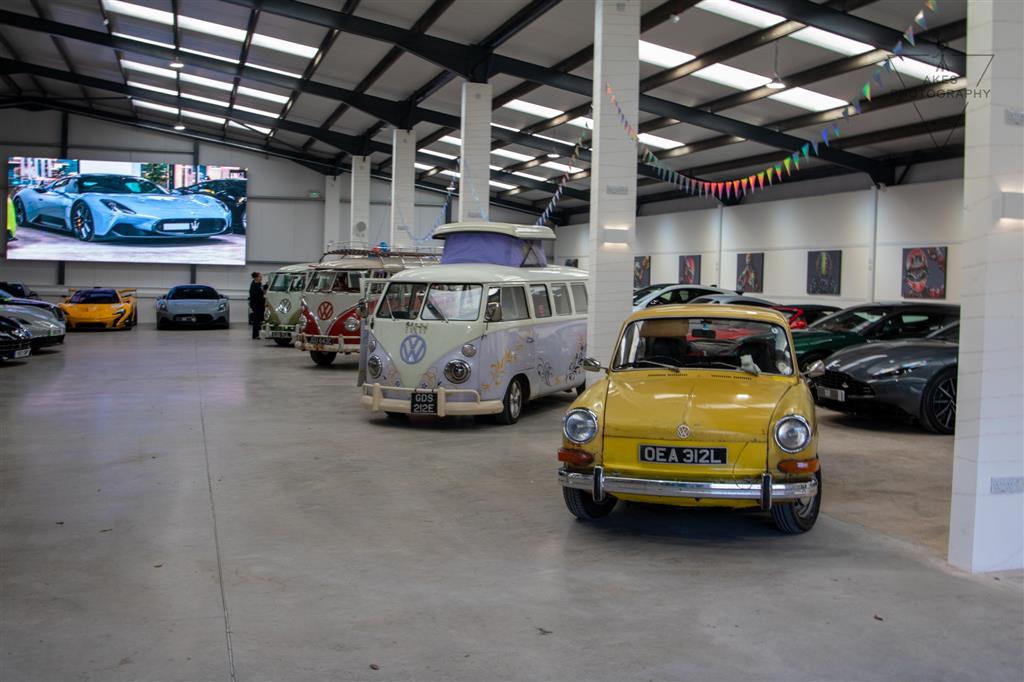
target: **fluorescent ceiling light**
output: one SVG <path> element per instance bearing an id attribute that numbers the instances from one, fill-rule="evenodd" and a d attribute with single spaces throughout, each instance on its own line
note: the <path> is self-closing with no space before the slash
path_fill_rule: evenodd
<path id="1" fill-rule="evenodd" d="M 456 156 L 436 151 L 429 149 L 419 149 L 420 152 L 439 157 L 451 160 L 457 158 Z"/>
<path id="2" fill-rule="evenodd" d="M 768 98 L 798 107 L 814 111 L 824 111 L 847 105 L 846 101 L 820 93 L 796 87 L 770 95 Z"/>
<path id="3" fill-rule="evenodd" d="M 258 132 L 264 135 L 269 135 L 274 131 L 270 128 L 262 127 L 249 124 L 244 124 L 238 123 L 230 119 L 227 126 L 241 129 L 250 132 Z"/>
<path id="4" fill-rule="evenodd" d="M 457 178 L 461 176 L 460 175 L 459 172 L 450 170 L 442 170 L 441 169 L 440 174 L 446 175 Z"/>
<path id="5" fill-rule="evenodd" d="M 450 144 L 456 146 L 461 146 L 461 139 L 446 135 L 438 140 L 440 142 Z"/>
<path id="6" fill-rule="evenodd" d="M 517 186 L 508 184 L 493 180 L 489 180 L 489 185 L 502 189 L 506 190 L 515 189 Z"/>
<path id="7" fill-rule="evenodd" d="M 657 136 L 647 133 L 640 133 L 639 136 L 640 141 L 646 144 L 650 147 L 658 149 L 669 149 L 684 146 L 684 143 Z"/>
<path id="8" fill-rule="evenodd" d="M 179 73 L 170 69 L 131 60 L 122 59 L 120 63 L 124 69 L 170 79 L 180 78 L 180 81 L 228 92 L 234 88 L 232 83 L 213 79 L 183 72 Z M 244 86 L 239 86 L 237 93 L 282 104 L 287 102 L 289 97 Z"/>
<path id="9" fill-rule="evenodd" d="M 125 85 L 171 96 L 176 97 L 180 94 L 175 90 L 128 80 Z M 229 106 L 229 102 L 214 99 L 186 93 L 180 93 L 182 98 L 203 102 L 227 108 Z"/>
<path id="10" fill-rule="evenodd" d="M 519 161 L 528 161 L 534 158 L 532 156 L 508 150 L 503 148 L 492 149 L 491 154 Z"/>
<path id="11" fill-rule="evenodd" d="M 271 118 L 277 119 L 281 117 L 277 112 L 270 112 L 237 104 L 234 104 L 233 109 Z"/>
<path id="12" fill-rule="evenodd" d="M 135 106 L 150 109 L 177 116 L 179 115 L 205 121 L 214 123 L 219 125 L 223 125 L 225 121 L 224 117 L 219 117 L 192 111 L 184 109 L 180 110 L 176 108 L 152 102 L 137 99 L 133 99 L 132 102 Z"/>
<path id="13" fill-rule="evenodd" d="M 780 16 L 729 0 L 703 0 L 695 6 L 702 10 L 710 12 L 744 23 L 762 28 L 766 28 L 785 21 L 785 17 Z"/>
<path id="14" fill-rule="evenodd" d="M 519 112 L 537 116 L 543 118 L 552 118 L 565 113 L 557 109 L 536 104 L 517 99 L 515 99 L 503 105 L 503 108 L 507 108 Z"/>
<path id="15" fill-rule="evenodd" d="M 922 80 L 939 81 L 957 78 L 960 76 L 954 72 L 938 68 L 938 67 L 916 60 L 903 57 L 893 57 L 891 60 L 893 68 L 900 74 Z"/>
<path id="16" fill-rule="evenodd" d="M 174 15 L 170 12 L 118 0 L 101 0 L 105 10 L 111 13 L 140 19 L 168 26 L 174 26 Z M 179 28 L 242 43 L 246 37 L 246 30 L 185 16 L 179 13 L 177 17 Z M 252 44 L 260 47 L 309 59 L 317 54 L 318 48 L 261 34 L 253 33 Z"/>
<path id="17" fill-rule="evenodd" d="M 723 64 L 714 64 L 694 73 L 696 77 L 740 90 L 748 90 L 766 85 L 771 79 L 757 74 Z"/>
<path id="18" fill-rule="evenodd" d="M 797 40 L 820 47 L 827 50 L 848 56 L 858 55 L 876 49 L 873 45 L 854 40 L 837 34 L 814 27 L 808 26 L 787 36 Z"/>
<path id="19" fill-rule="evenodd" d="M 239 86 L 237 90 L 238 94 L 273 102 L 281 104 L 286 104 L 289 100 L 288 96 L 282 95 L 244 86 Z M 188 80 L 195 83 L 195 81 L 183 77 L 182 80 Z M 194 78 L 202 78 L 200 77 L 191 77 Z M 211 79 L 202 79 L 205 80 L 213 80 Z"/>
<path id="20" fill-rule="evenodd" d="M 415 162 L 414 167 L 419 170 L 430 170 L 434 168 L 434 166 L 417 162 Z"/>
<path id="21" fill-rule="evenodd" d="M 565 172 L 574 173 L 582 171 L 584 169 L 557 162 L 546 162 L 540 165 L 551 168 Z"/>
<path id="22" fill-rule="evenodd" d="M 641 40 L 639 43 L 639 57 L 640 61 L 667 69 L 676 67 L 694 59 L 693 55 L 649 42 Z"/>
<path id="23" fill-rule="evenodd" d="M 515 171 L 511 174 L 538 181 L 549 182 L 548 178 L 543 177 L 526 173 L 519 171 Z"/>
<path id="24" fill-rule="evenodd" d="M 177 77 L 178 73 L 168 68 L 159 67 L 135 61 L 121 59 L 121 66 L 127 70 L 136 71 L 173 79 Z"/>

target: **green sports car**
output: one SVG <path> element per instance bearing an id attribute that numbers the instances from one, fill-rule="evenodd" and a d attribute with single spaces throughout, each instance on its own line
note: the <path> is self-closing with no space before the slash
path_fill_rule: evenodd
<path id="1" fill-rule="evenodd" d="M 889 303 L 885 304 L 866 304 L 845 309 L 819 320 L 806 329 L 793 331 L 794 346 L 799 366 L 804 369 L 817 360 L 822 360 L 840 349 L 868 342 L 910 338 L 921 338 L 959 319 L 959 306 L 947 304 L 905 303 Z"/>

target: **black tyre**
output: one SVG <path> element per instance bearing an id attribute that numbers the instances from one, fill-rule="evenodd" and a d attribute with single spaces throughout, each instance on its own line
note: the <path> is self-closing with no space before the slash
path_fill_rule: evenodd
<path id="1" fill-rule="evenodd" d="M 82 241 L 90 242 L 94 240 L 95 236 L 95 225 L 93 216 L 88 206 L 83 202 L 78 202 L 72 206 L 71 213 L 71 229 L 75 236 Z"/>
<path id="2" fill-rule="evenodd" d="M 606 494 L 602 502 L 596 502 L 590 492 L 574 488 L 563 487 L 563 497 L 568 510 L 577 518 L 581 520 L 591 520 L 607 516 L 614 508 L 618 500 L 614 497 Z"/>
<path id="3" fill-rule="evenodd" d="M 948 368 L 935 375 L 926 387 L 922 397 L 921 416 L 920 420 L 925 427 L 936 433 L 948 435 L 954 433 L 956 417 L 957 368 Z"/>
<path id="4" fill-rule="evenodd" d="M 519 419 L 521 415 L 523 406 L 527 399 L 527 393 L 524 379 L 520 376 L 516 376 L 510 382 L 503 399 L 503 411 L 495 416 L 498 423 L 506 425 L 515 424 Z"/>
<path id="5" fill-rule="evenodd" d="M 334 361 L 337 355 L 337 352 L 332 352 L 310 351 L 310 355 L 312 359 L 317 365 L 326 367 L 331 365 Z"/>
<path id="6" fill-rule="evenodd" d="M 819 360 L 825 360 L 832 353 L 828 351 L 816 351 L 808 354 L 802 359 L 799 362 L 801 372 L 805 372 L 810 365 Z"/>
<path id="7" fill-rule="evenodd" d="M 770 511 L 772 519 L 779 531 L 788 534 L 798 534 L 809 531 L 815 524 L 820 511 L 822 491 L 822 479 L 820 469 L 816 474 L 818 485 L 817 493 L 814 497 L 807 500 L 801 500 L 773 505 Z"/>
<path id="8" fill-rule="evenodd" d="M 285 347 L 292 346 L 293 343 L 291 339 L 281 338 L 273 338 L 274 342 L 279 346 Z"/>
<path id="9" fill-rule="evenodd" d="M 392 412 L 385 412 L 385 415 L 388 421 L 395 422 L 404 422 L 408 420 L 408 415 L 404 413 Z"/>
<path id="10" fill-rule="evenodd" d="M 158 330 L 162 330 L 167 328 L 168 324 L 165 318 L 159 317 L 157 319 L 156 326 Z"/>
<path id="11" fill-rule="evenodd" d="M 28 226 L 27 216 L 22 199 L 16 196 L 13 200 L 13 204 L 15 219 L 15 224 L 18 226 Z"/>

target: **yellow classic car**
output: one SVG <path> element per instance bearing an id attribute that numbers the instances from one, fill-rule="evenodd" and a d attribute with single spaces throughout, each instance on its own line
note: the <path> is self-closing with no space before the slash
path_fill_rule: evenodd
<path id="1" fill-rule="evenodd" d="M 137 308 L 134 289 L 89 288 L 69 290 L 69 295 L 60 306 L 67 318 L 66 325 L 68 330 L 93 329 L 130 329 L 137 324 Z"/>
<path id="2" fill-rule="evenodd" d="M 759 508 L 769 512 L 779 531 L 801 534 L 814 526 L 820 508 L 821 482 L 814 403 L 807 382 L 801 377 L 794 358 L 792 337 L 785 317 L 773 310 L 737 306 L 675 305 L 643 310 L 630 316 L 623 325 L 609 368 L 588 357 L 583 368 L 607 373 L 573 402 L 564 419 L 558 476 L 568 510 L 579 519 L 592 519 L 610 514 L 618 499 L 690 507 Z"/>

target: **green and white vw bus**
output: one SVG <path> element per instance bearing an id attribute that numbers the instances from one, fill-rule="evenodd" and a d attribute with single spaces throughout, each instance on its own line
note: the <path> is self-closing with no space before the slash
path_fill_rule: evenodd
<path id="1" fill-rule="evenodd" d="M 579 390 L 585 385 L 582 364 L 586 354 L 587 273 L 580 269 L 547 265 L 540 241 L 555 238 L 550 228 L 489 223 L 457 223 L 439 227 L 434 238 L 446 240 L 442 264 L 405 271 L 392 276 L 368 323 L 362 405 L 368 409 L 397 417 L 408 414 L 453 415 L 495 415 L 501 423 L 516 423 L 527 400 L 560 391 Z"/>
<path id="2" fill-rule="evenodd" d="M 283 267 L 269 275 L 264 316 L 261 332 L 264 339 L 270 339 L 281 346 L 291 346 L 300 327 L 301 295 L 306 286 L 307 276 L 312 264 L 295 264 Z"/>

